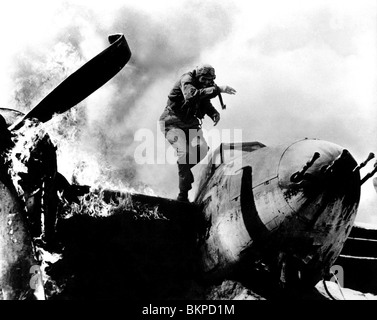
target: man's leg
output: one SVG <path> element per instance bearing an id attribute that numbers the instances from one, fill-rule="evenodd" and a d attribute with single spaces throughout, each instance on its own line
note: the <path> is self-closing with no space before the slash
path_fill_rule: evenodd
<path id="1" fill-rule="evenodd" d="M 186 131 L 186 137 L 188 137 L 187 149 L 185 163 L 178 164 L 180 181 L 180 189 L 181 191 L 177 200 L 188 201 L 188 191 L 191 190 L 194 179 L 191 169 L 197 164 L 205 157 L 208 152 L 208 146 L 205 140 L 201 129 L 190 129 L 188 133 Z"/>
<path id="2" fill-rule="evenodd" d="M 189 132 L 189 144 L 188 149 L 190 168 L 194 167 L 197 164 L 202 160 L 204 159 L 208 152 L 209 148 L 207 143 L 203 135 L 203 133 L 201 129 L 190 129 Z"/>
<path id="3" fill-rule="evenodd" d="M 188 201 L 188 193 L 190 189 L 191 191 L 193 181 L 194 181 L 193 175 L 191 171 L 190 166 L 189 164 L 182 164 L 178 163 L 179 186 L 180 191 L 177 200 L 184 201 Z"/>
<path id="4" fill-rule="evenodd" d="M 184 201 L 188 201 L 188 191 L 192 188 L 193 176 L 190 167 L 188 156 L 188 149 L 187 136 L 185 132 L 181 129 L 177 128 L 169 128 L 166 133 L 166 138 L 169 142 L 175 149 L 178 157 L 177 162 L 178 166 L 179 188 L 180 191 L 177 200 Z"/>

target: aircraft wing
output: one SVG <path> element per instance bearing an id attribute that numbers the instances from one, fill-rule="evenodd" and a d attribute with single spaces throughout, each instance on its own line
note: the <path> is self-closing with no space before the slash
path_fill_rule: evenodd
<path id="1" fill-rule="evenodd" d="M 53 294 L 58 299 L 71 300 L 79 299 L 134 300 L 155 299 L 167 299 L 172 296 L 187 299 L 188 293 L 186 289 L 196 271 L 196 245 L 198 237 L 197 220 L 200 216 L 197 205 L 160 197 L 109 190 L 100 190 L 94 194 L 92 189 L 81 198 L 80 202 L 86 199 L 86 205 L 82 205 L 78 211 L 71 212 L 57 220 L 57 237 L 61 246 L 56 249 L 62 253 L 59 260 L 51 262 L 47 274 L 54 283 L 63 284 L 57 292 L 47 292 L 47 296 Z M 96 195 L 101 195 L 106 206 L 97 206 Z M 105 210 L 103 215 L 95 215 L 107 206 L 112 210 Z M 86 209 L 96 211 L 93 215 L 88 214 Z"/>
<path id="2" fill-rule="evenodd" d="M 154 208 L 156 212 L 161 218 L 171 220 L 182 221 L 188 218 L 196 221 L 201 218 L 201 210 L 200 206 L 195 203 L 178 201 L 173 199 L 166 198 L 137 193 L 127 193 L 118 191 L 110 190 L 103 190 L 103 199 L 106 203 L 110 203 L 119 202 L 119 199 L 127 199 L 131 205 L 135 205 L 135 211 L 140 211 L 144 208 Z"/>

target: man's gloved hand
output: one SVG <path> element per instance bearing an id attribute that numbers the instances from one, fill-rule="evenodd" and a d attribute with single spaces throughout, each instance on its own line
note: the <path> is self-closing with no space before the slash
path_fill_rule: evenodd
<path id="1" fill-rule="evenodd" d="M 219 87 L 221 93 L 234 94 L 236 93 L 236 90 L 233 88 L 229 86 L 225 85 L 226 86 L 218 86 L 218 89 Z"/>
<path id="2" fill-rule="evenodd" d="M 212 119 L 214 121 L 214 125 L 215 127 L 220 120 L 220 115 L 219 113 L 215 113 Z"/>

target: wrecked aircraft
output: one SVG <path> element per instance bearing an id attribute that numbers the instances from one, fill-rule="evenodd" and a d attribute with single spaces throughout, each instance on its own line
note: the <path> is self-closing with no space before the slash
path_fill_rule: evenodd
<path id="1" fill-rule="evenodd" d="M 372 157 L 358 165 L 348 150 L 331 142 L 313 139 L 304 139 L 291 144 L 274 147 L 268 147 L 258 142 L 232 144 L 223 144 L 211 155 L 207 165 L 203 169 L 195 201 L 202 209 L 207 227 L 200 244 L 202 269 L 206 276 L 212 278 L 222 277 L 233 269 L 242 266 L 247 269 L 252 266 L 267 269 L 283 287 L 299 286 L 308 287 L 313 286 L 320 280 L 328 276 L 332 265 L 339 255 L 354 223 L 359 203 L 361 186 L 374 172 L 369 173 L 360 180 L 360 170 Z"/>
<path id="2" fill-rule="evenodd" d="M 207 156 L 208 164 L 200 164 L 203 168 L 196 180 L 200 182 L 193 204 L 138 194 L 131 195 L 132 199 L 155 206 L 169 217 L 173 210 L 195 214 L 193 230 L 196 234 L 195 255 L 200 277 L 209 281 L 223 278 L 239 271 L 246 273 L 252 269 L 265 269 L 275 281 L 284 287 L 310 287 L 329 274 L 330 268 L 338 256 L 354 224 L 360 197 L 360 186 L 376 172 L 371 172 L 361 179 L 360 170 L 368 160 L 358 165 L 349 151 L 331 142 L 313 139 L 304 139 L 285 146 L 268 147 L 258 142 L 224 143 L 212 153 Z M 0 247 L 0 285 L 4 299 L 44 298 L 43 283 L 36 281 L 30 286 L 31 271 L 33 276 L 38 275 L 37 260 L 33 251 L 33 241 L 41 234 L 45 234 L 47 245 L 50 241 L 46 231 L 51 230 L 48 220 L 54 220 L 57 202 L 56 191 L 63 190 L 67 201 L 74 202 L 88 191 L 87 187 L 72 186 L 57 172 L 55 150 L 46 132 L 40 140 L 43 147 L 34 146 L 34 163 L 27 163 L 30 157 L 24 158 L 27 168 L 35 168 L 21 177 L 20 183 L 14 183 L 15 179 L 3 170 L 0 183 L 1 192 Z M 84 99 L 114 76 L 130 59 L 131 53 L 124 36 L 117 34 L 109 37 L 110 46 L 69 77 L 26 115 L 8 109 L 1 112 L 11 133 L 37 128 L 34 119 L 45 123 L 56 113 L 64 112 Z M 44 230 L 34 227 L 27 216 L 40 214 L 44 214 Z M 19 188 L 23 193 L 23 199 L 18 192 Z"/>
<path id="3" fill-rule="evenodd" d="M 131 52 L 123 34 L 114 34 L 107 37 L 111 45 L 89 61 L 67 78 L 38 104 L 26 114 L 13 110 L 4 108 L 0 110 L 2 117 L 2 125 L 1 146 L 3 154 L 1 166 L 0 194 L 1 199 L 0 234 L 0 284 L 3 299 L 25 299 L 29 298 L 44 299 L 44 294 L 32 240 L 42 234 L 48 238 L 53 231 L 57 203 L 56 192 L 63 188 L 67 193 L 68 198 L 74 199 L 73 190 L 63 176 L 57 172 L 56 157 L 56 150 L 49 139 L 48 134 L 38 127 L 38 122 L 45 122 L 49 120 L 56 114 L 63 113 L 74 106 L 107 82 L 124 67 L 131 57 Z M 8 164 L 13 161 L 17 162 L 27 168 L 26 172 L 8 172 L 9 167 L 13 167 L 16 163 Z M 9 150 L 14 153 L 15 158 L 11 159 L 4 155 Z M 44 220 L 41 227 L 40 219 Z"/>

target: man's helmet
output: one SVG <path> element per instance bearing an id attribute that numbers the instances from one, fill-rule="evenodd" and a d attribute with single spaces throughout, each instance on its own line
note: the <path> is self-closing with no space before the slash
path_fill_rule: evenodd
<path id="1" fill-rule="evenodd" d="M 215 72 L 215 70 L 211 65 L 207 64 L 203 64 L 196 67 L 196 74 L 198 78 L 202 76 L 206 78 L 211 78 L 213 81 L 216 77 Z"/>

